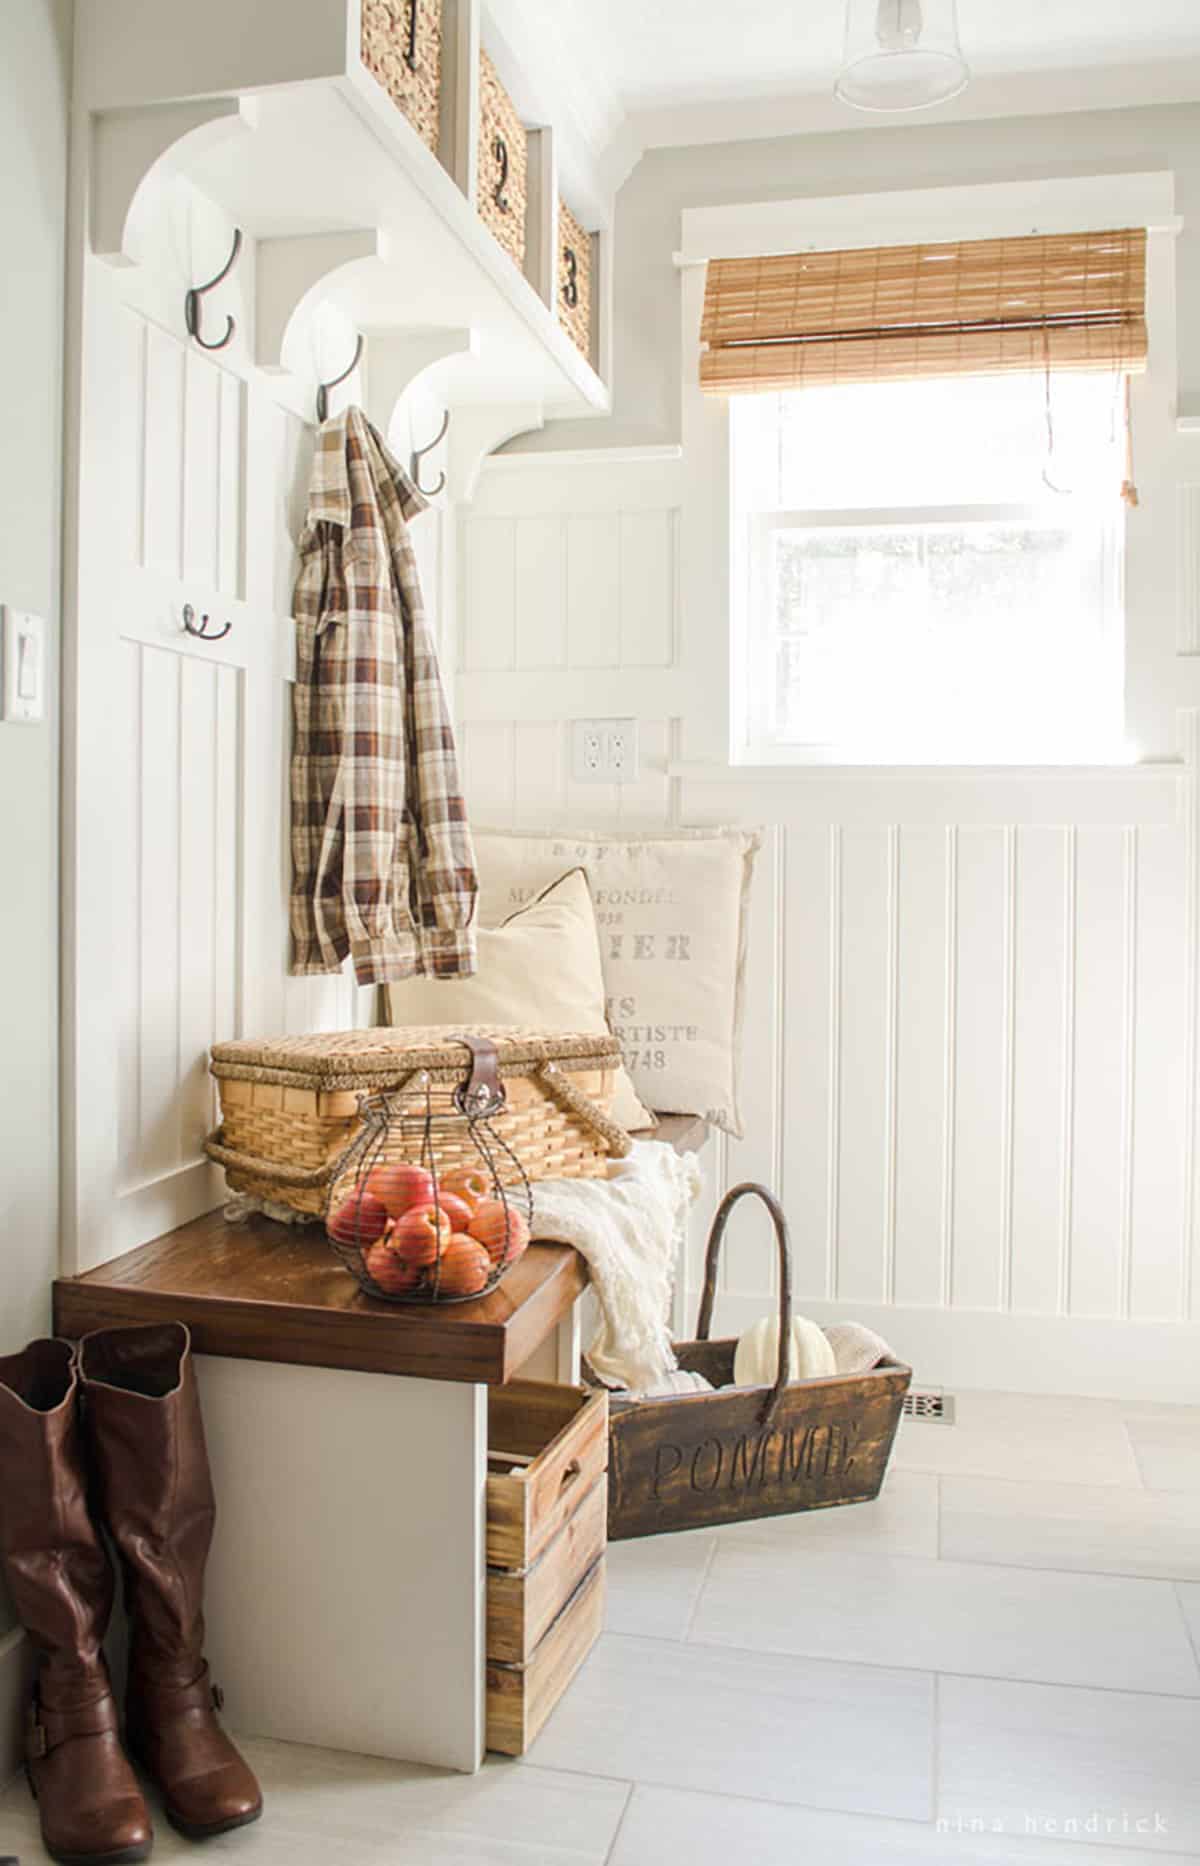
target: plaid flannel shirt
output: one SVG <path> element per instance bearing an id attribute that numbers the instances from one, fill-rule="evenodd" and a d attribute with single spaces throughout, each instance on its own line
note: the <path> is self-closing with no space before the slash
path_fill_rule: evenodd
<path id="1" fill-rule="evenodd" d="M 298 643 L 291 781 L 293 879 L 290 914 L 293 974 L 336 973 L 351 954 L 359 984 L 399 980 L 415 975 L 460 976 L 475 971 L 474 917 L 477 893 L 474 853 L 459 783 L 453 736 L 423 604 L 407 520 L 427 504 L 361 411 L 353 407 L 319 430 L 294 605 Z"/>

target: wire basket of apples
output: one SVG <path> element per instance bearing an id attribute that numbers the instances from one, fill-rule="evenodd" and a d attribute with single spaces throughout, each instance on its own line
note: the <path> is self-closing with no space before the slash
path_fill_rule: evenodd
<path id="1" fill-rule="evenodd" d="M 532 1191 L 516 1156 L 489 1128 L 486 1119 L 398 1112 L 388 1097 L 371 1097 L 361 1103 L 362 1130 L 333 1178 L 325 1226 L 332 1249 L 367 1294 L 387 1301 L 429 1305 L 475 1299 L 487 1293 L 522 1256 L 531 1238 Z M 439 1166 L 438 1121 L 456 1123 L 455 1165 Z M 470 1145 L 463 1146 L 463 1120 Z"/>

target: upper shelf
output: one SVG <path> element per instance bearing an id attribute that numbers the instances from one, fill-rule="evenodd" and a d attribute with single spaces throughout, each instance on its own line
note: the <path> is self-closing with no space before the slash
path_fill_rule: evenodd
<path id="1" fill-rule="evenodd" d="M 214 0 L 202 10 L 170 0 L 109 0 L 104 9 L 85 9 L 78 61 L 81 95 L 93 117 L 91 215 L 94 245 L 136 257 L 138 203 L 164 179 L 184 175 L 255 240 L 303 240 L 332 235 L 330 250 L 338 262 L 328 274 L 328 293 L 367 336 L 470 332 L 442 376 L 451 400 L 536 405 L 545 417 L 608 412 L 609 390 L 547 304 L 496 241 L 462 189 L 359 59 L 359 0 L 331 0 L 297 9 L 291 0 Z M 478 58 L 477 0 L 446 0 L 448 28 L 466 19 L 459 66 Z M 278 319 L 280 356 L 258 356 L 266 366 L 287 366 L 288 320 Z M 475 87 L 459 83 L 445 107 L 459 113 Z M 359 236 L 361 257 L 346 258 L 346 236 Z"/>

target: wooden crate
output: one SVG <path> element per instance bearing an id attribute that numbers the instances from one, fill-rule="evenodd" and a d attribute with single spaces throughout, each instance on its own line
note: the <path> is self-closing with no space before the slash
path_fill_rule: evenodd
<path id="1" fill-rule="evenodd" d="M 489 1391 L 489 1468 L 486 1505 L 486 1559 L 489 1566 L 516 1572 L 529 1568 L 577 1510 L 606 1470 L 608 1457 L 608 1393 L 533 1382 L 514 1382 Z"/>
<path id="2" fill-rule="evenodd" d="M 481 218 L 520 270 L 524 271 L 526 251 L 528 184 L 528 135 L 488 53 L 480 52 L 477 208 Z"/>
<path id="3" fill-rule="evenodd" d="M 593 239 L 560 197 L 558 212 L 558 228 L 557 303 L 559 320 L 589 363 L 593 362 L 593 310 L 595 295 Z"/>
<path id="4" fill-rule="evenodd" d="M 436 154 L 439 146 L 442 55 L 442 0 L 362 0 L 361 55 L 363 65 L 383 86 L 429 148 Z"/>
<path id="5" fill-rule="evenodd" d="M 486 1618 L 486 1652 L 489 1659 L 509 1664 L 525 1664 L 533 1657 L 534 1651 L 584 1577 L 604 1554 L 607 1541 L 607 1483 L 603 1476 L 584 1497 L 576 1510 L 530 1568 L 515 1571 L 489 1567 L 487 1575 Z"/>
<path id="6" fill-rule="evenodd" d="M 514 1757 L 525 1753 L 540 1732 L 598 1638 L 603 1626 L 605 1591 L 605 1563 L 603 1557 L 596 1562 L 524 1665 L 505 1665 L 488 1660 L 486 1667 L 486 1741 L 488 1749 Z"/>
<path id="7" fill-rule="evenodd" d="M 489 1468 L 487 1486 L 486 1722 L 488 1748 L 519 1756 L 535 1738 L 598 1636 L 603 1616 L 607 1504 L 607 1394 L 531 1382 L 516 1382 L 489 1391 Z"/>

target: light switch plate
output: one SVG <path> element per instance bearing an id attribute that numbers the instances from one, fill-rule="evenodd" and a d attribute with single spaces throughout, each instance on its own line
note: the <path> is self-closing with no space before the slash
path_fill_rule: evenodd
<path id="1" fill-rule="evenodd" d="M 640 763 L 638 721 L 634 718 L 608 718 L 604 719 L 578 719 L 571 722 L 571 778 L 578 783 L 627 784 L 638 780 Z"/>
<path id="2" fill-rule="evenodd" d="M 3 674 L 3 721 L 13 723 L 38 723 L 45 719 L 47 678 L 46 661 L 46 625 L 43 617 L 5 605 L 2 610 Z"/>

